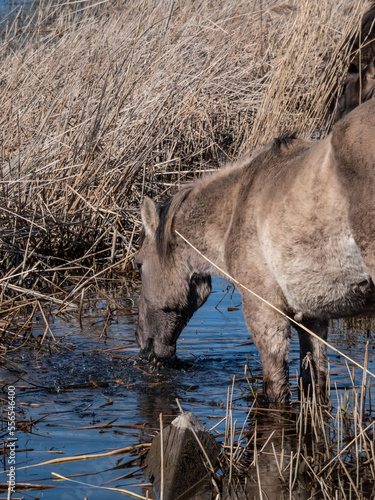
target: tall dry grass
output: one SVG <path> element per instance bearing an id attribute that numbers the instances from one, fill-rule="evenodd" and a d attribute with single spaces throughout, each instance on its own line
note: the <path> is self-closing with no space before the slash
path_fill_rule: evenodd
<path id="1" fill-rule="evenodd" d="M 307 136 L 317 130 L 324 134 L 329 127 L 328 101 L 348 62 L 348 36 L 358 30 L 365 3 L 346 0 L 299 1 L 261 0 L 235 2 L 202 0 L 161 2 L 154 0 L 114 1 L 48 2 L 42 0 L 36 9 L 25 10 L 3 21 L 1 34 L 0 133 L 0 267 L 5 278 L 0 284 L 17 283 L 29 288 L 37 283 L 60 282 L 79 272 L 91 276 L 105 268 L 132 254 L 139 229 L 138 207 L 145 192 L 157 198 L 172 190 L 188 177 L 219 166 L 224 162 L 258 146 L 288 128 Z"/>

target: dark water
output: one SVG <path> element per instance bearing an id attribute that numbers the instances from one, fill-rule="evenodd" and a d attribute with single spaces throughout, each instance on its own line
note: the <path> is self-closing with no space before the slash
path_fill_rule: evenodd
<path id="1" fill-rule="evenodd" d="M 239 378 L 233 394 L 233 418 L 241 427 L 253 399 L 243 375 L 246 361 L 254 390 L 261 388 L 257 377 L 262 373 L 258 354 L 251 340 L 242 316 L 239 294 L 223 280 L 214 279 L 213 292 L 205 306 L 197 312 L 181 336 L 178 346 L 179 366 L 164 369 L 157 373 L 150 373 L 148 367 L 137 359 L 138 350 L 134 342 L 136 307 L 129 304 L 125 310 L 113 317 L 103 336 L 106 303 L 100 302 L 84 315 L 82 328 L 75 318 L 55 319 L 51 326 L 59 351 L 40 351 L 25 349 L 8 354 L 6 362 L 0 372 L 1 384 L 16 385 L 16 406 L 18 422 L 37 421 L 31 429 L 17 429 L 16 472 L 17 482 L 23 482 L 54 485 L 55 489 L 27 491 L 24 498 L 73 499 L 112 499 L 119 497 L 119 493 L 98 489 L 94 486 L 121 487 L 145 496 L 147 479 L 143 477 L 137 461 L 116 469 L 135 457 L 128 454 L 72 463 L 31 467 L 45 461 L 66 456 L 105 452 L 148 441 L 159 428 L 159 414 L 162 413 L 164 422 L 169 422 L 179 413 L 176 397 L 185 411 L 192 411 L 210 428 L 225 417 L 228 388 L 232 386 L 233 376 Z M 345 325 L 336 323 L 331 335 L 334 344 L 361 364 L 363 360 L 367 333 L 350 329 L 340 334 Z M 342 394 L 342 387 L 351 385 L 345 362 L 335 354 L 330 354 L 332 384 L 337 384 Z M 298 341 L 294 336 L 291 341 L 290 368 L 292 379 L 298 368 Z M 52 472 L 67 476 L 77 475 L 73 479 L 88 484 L 84 485 L 71 482 L 53 480 Z M 44 319 L 40 317 L 40 325 L 33 330 L 34 336 L 45 333 Z M 374 357 L 370 355 L 370 370 L 375 371 Z M 92 428 L 113 422 L 107 429 Z M 3 424 L 2 436 L 5 441 L 8 435 Z M 221 423 L 216 430 L 223 433 L 225 424 Z M 7 480 L 3 471 L 0 483 Z M 6 400 L 6 391 L 1 397 Z M 117 479 L 127 474 L 125 479 Z"/>

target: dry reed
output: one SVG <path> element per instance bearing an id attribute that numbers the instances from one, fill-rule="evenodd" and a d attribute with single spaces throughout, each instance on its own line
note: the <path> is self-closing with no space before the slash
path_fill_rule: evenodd
<path id="1" fill-rule="evenodd" d="M 17 268 L 22 280 L 35 281 L 37 275 L 60 278 L 72 261 L 78 269 L 69 269 L 70 274 L 89 269 L 99 270 L 134 251 L 134 238 L 139 229 L 138 208 L 143 194 L 163 195 L 197 170 L 217 168 L 223 161 L 267 141 L 282 129 L 296 129 L 306 136 L 318 127 L 327 127 L 330 117 L 325 114 L 331 86 L 346 66 L 348 48 L 341 45 L 357 27 L 363 5 L 347 1 L 293 2 L 287 3 L 275 0 L 248 2 L 161 2 L 140 0 L 132 2 L 41 2 L 36 9 L 21 11 L 14 20 L 3 21 L 0 53 L 2 72 L 0 84 L 1 162 L 0 217 L 2 222 L 0 267 L 5 271 Z"/>

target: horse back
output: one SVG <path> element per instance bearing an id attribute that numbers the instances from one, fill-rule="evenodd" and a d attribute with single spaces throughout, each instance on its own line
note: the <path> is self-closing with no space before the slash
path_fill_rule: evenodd
<path id="1" fill-rule="evenodd" d="M 282 291 L 291 310 L 310 318 L 337 317 L 357 314 L 364 306 L 371 288 L 370 274 L 351 227 L 349 216 L 352 201 L 344 187 L 341 160 L 337 154 L 337 147 L 330 136 L 318 143 L 296 140 L 290 148 L 284 148 L 268 158 L 263 157 L 263 168 L 259 168 L 251 190 L 253 225 L 257 226 L 255 234 L 260 251 L 257 256 L 257 261 L 261 257 L 268 265 L 263 268 L 271 271 Z M 242 199 L 241 208 L 242 214 L 246 205 Z"/>

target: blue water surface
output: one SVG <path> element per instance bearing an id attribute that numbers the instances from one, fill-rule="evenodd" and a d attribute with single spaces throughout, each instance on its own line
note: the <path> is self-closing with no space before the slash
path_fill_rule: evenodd
<path id="1" fill-rule="evenodd" d="M 237 427 L 241 427 L 253 400 L 253 396 L 261 387 L 259 356 L 243 319 L 240 295 L 230 284 L 220 279 L 213 279 L 213 292 L 204 306 L 197 312 L 181 335 L 178 344 L 179 365 L 152 373 L 147 364 L 139 360 L 135 337 L 137 313 L 135 296 L 133 306 L 113 316 L 106 326 L 106 302 L 100 301 L 84 313 L 81 324 L 75 314 L 64 318 L 49 317 L 49 325 L 55 338 L 55 350 L 23 349 L 8 353 L 7 362 L 0 370 L 3 404 L 6 397 L 6 385 L 16 385 L 17 420 L 25 425 L 17 428 L 17 483 L 31 483 L 54 486 L 48 490 L 27 491 L 25 498 L 72 499 L 119 499 L 119 493 L 108 490 L 102 491 L 97 486 L 124 488 L 140 495 L 153 497 L 136 455 L 127 453 L 118 456 L 98 458 L 63 464 L 39 465 L 56 458 L 107 452 L 150 441 L 160 427 L 160 413 L 164 423 L 168 423 L 179 414 L 178 401 L 184 411 L 192 411 L 210 428 L 218 424 L 214 432 L 224 434 L 228 393 L 232 394 L 233 421 L 237 420 Z M 334 322 L 330 337 L 334 345 L 362 364 L 367 337 L 365 333 L 345 330 L 341 324 Z M 351 383 L 345 361 L 332 351 L 330 358 L 332 385 L 342 392 Z M 296 378 L 299 362 L 298 338 L 294 335 L 291 340 L 290 369 L 294 400 L 297 399 Z M 33 336 L 44 335 L 46 324 L 41 316 L 37 319 L 33 332 Z M 53 476 L 53 472 L 69 477 L 70 481 L 57 481 Z M 7 440 L 7 431 L 3 421 L 2 438 Z M 374 361 L 371 355 L 369 368 L 374 371 Z M 5 472 L 1 472 L 0 483 L 5 481 Z M 355 370 L 360 383 L 361 372 Z M 245 366 L 248 379 L 244 378 Z"/>

